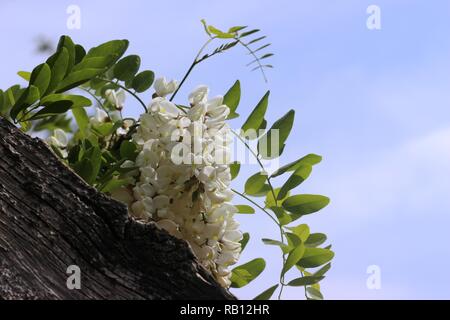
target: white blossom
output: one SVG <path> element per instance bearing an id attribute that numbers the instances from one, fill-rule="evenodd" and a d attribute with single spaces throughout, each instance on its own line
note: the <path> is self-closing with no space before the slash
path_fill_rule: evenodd
<path id="1" fill-rule="evenodd" d="M 66 158 L 68 154 L 66 149 L 68 144 L 68 138 L 64 130 L 58 128 L 54 130 L 53 135 L 49 136 L 47 139 L 47 143 L 55 148 L 60 152 L 64 159 L 65 158 Z"/>
<path id="2" fill-rule="evenodd" d="M 208 99 L 209 88 L 205 86 L 199 86 L 189 96 L 189 103 L 191 107 L 185 115 L 174 104 L 164 98 L 168 94 L 175 91 L 177 86 L 175 81 L 167 82 L 164 77 L 155 81 L 156 96 L 150 103 L 148 113 L 141 115 L 139 127 L 133 137 L 139 148 L 139 153 L 134 164 L 139 170 L 138 179 L 132 186 L 132 190 L 121 190 L 120 197 L 127 199 L 131 214 L 138 219 L 155 221 L 159 227 L 164 229 L 174 236 L 184 239 L 188 242 L 201 263 L 213 273 L 221 285 L 229 287 L 231 274 L 230 266 L 236 263 L 240 256 L 242 234 L 239 230 L 239 224 L 233 219 L 237 209 L 230 203 L 233 194 L 230 188 L 231 176 L 228 161 L 230 150 L 230 129 L 225 121 L 229 113 L 228 107 L 223 104 L 223 97 Z M 128 201 L 131 194 L 133 201 Z"/>
<path id="3" fill-rule="evenodd" d="M 122 90 L 116 91 L 112 89 L 107 89 L 105 92 L 105 96 L 108 102 L 112 104 L 117 110 L 121 110 L 123 109 L 126 96 L 124 91 Z"/>
<path id="4" fill-rule="evenodd" d="M 98 126 L 106 122 L 109 118 L 108 114 L 102 109 L 98 108 L 96 108 L 95 111 L 94 116 L 90 118 L 90 124 L 94 126 Z"/>
<path id="5" fill-rule="evenodd" d="M 154 86 L 155 92 L 158 97 L 164 97 L 176 91 L 178 87 L 178 84 L 176 80 L 167 81 L 165 77 L 163 77 L 155 80 Z"/>
<path id="6" fill-rule="evenodd" d="M 198 86 L 191 94 L 190 92 L 189 99 L 190 105 L 193 106 L 201 104 L 205 104 L 207 102 L 208 92 L 209 94 L 209 89 L 207 86 L 203 85 L 200 85 L 202 86 Z"/>

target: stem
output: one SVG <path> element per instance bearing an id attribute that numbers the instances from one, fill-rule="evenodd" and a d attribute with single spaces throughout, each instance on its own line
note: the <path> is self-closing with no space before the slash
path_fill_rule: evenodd
<path id="1" fill-rule="evenodd" d="M 232 191 L 240 196 L 254 205 L 262 211 L 270 218 L 276 223 L 278 224 L 278 223 L 274 217 L 264 208 L 250 198 L 248 197 L 244 194 L 234 189 L 231 189 Z"/>
<path id="2" fill-rule="evenodd" d="M 198 63 L 199 62 L 198 60 L 204 50 L 216 37 L 212 37 L 205 42 L 205 43 L 200 49 L 194 59 L 191 65 L 183 77 L 178 87 L 172 95 L 169 100 L 169 101 L 173 101 L 173 100 L 180 89 L 185 82 L 188 77 L 194 68 Z"/>
<path id="3" fill-rule="evenodd" d="M 99 79 L 115 85 L 116 85 L 130 94 L 136 99 L 137 99 L 144 109 L 147 114 L 148 110 L 145 104 L 137 95 L 127 88 L 115 82 L 108 79 L 103 78 L 99 78 Z"/>
<path id="4" fill-rule="evenodd" d="M 307 290 L 307 286 L 304 286 L 304 294 L 306 299 L 308 300 Z M 300 270 L 300 272 L 302 276 L 303 278 L 304 276 L 304 275 L 303 271 Z"/>
<path id="5" fill-rule="evenodd" d="M 270 216 L 275 223 L 276 223 L 279 228 L 280 232 L 280 238 L 282 243 L 284 243 L 285 236 L 284 231 L 281 224 L 270 215 L 267 210 L 266 210 L 260 206 L 255 202 L 247 197 L 241 194 L 244 198 L 251 202 L 260 209 Z M 265 172 L 265 169 L 258 155 L 241 136 L 237 133 L 232 130 L 231 131 L 246 147 L 250 151 L 257 161 L 262 170 Z M 267 175 L 266 181 L 267 181 L 276 206 L 278 206 L 278 201 L 275 193 L 274 188 L 271 182 L 269 175 Z M 284 282 L 283 268 L 280 273 L 279 284 L 280 282 L 280 290 L 278 295 L 278 299 L 280 300 L 285 285 Z M 286 261 L 286 256 L 282 251 L 283 267 Z M 237 193 L 234 190 L 232 191 Z"/>
<path id="6" fill-rule="evenodd" d="M 173 101 L 173 100 L 181 87 L 184 83 L 194 68 L 197 63 L 195 60 L 191 65 L 181 81 L 178 87 L 172 95 L 169 100 L 169 101 Z"/>
<path id="7" fill-rule="evenodd" d="M 281 286 L 280 285 L 280 290 L 278 296 L 278 300 L 280 300 L 282 295 L 285 284 L 284 283 L 285 278 L 283 273 L 283 269 L 282 270 L 280 273 L 280 277 L 279 282 Z M 284 242 L 284 232 L 281 225 L 279 223 L 281 242 L 285 243 Z M 282 250 L 283 267 L 284 269 L 284 266 L 286 262 L 286 256 Z"/>
<path id="8" fill-rule="evenodd" d="M 252 154 L 254 156 L 261 168 L 265 171 L 264 167 L 259 158 L 259 157 L 249 145 L 246 140 L 243 139 L 238 133 L 233 130 L 230 131 L 244 144 L 244 145 Z"/>
<path id="9" fill-rule="evenodd" d="M 85 92 L 89 94 L 90 96 L 94 98 L 101 107 L 108 115 L 109 118 L 111 118 L 111 117 L 108 111 L 104 106 L 104 105 L 96 95 L 94 94 L 89 90 L 82 87 L 80 87 L 78 88 Z"/>
<path id="10" fill-rule="evenodd" d="M 285 285 L 284 282 L 285 278 L 282 270 L 280 273 L 280 279 L 279 281 L 281 285 L 280 290 L 278 296 L 278 300 L 280 300 Z M 267 176 L 267 181 L 272 193 L 273 198 L 274 196 L 275 206 L 279 207 L 278 206 L 278 201 L 274 191 L 273 185 L 272 185 L 270 176 Z M 278 222 L 278 224 L 280 231 L 281 242 L 284 242 L 284 236 L 285 238 L 284 232 L 282 226 Z M 284 252 L 282 252 L 283 266 L 285 265 L 286 261 L 286 256 Z"/>

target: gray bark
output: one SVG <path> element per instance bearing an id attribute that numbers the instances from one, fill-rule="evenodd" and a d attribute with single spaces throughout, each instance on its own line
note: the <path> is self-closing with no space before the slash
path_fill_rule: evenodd
<path id="1" fill-rule="evenodd" d="M 213 277 L 200 265 L 186 242 L 175 238 L 151 223 L 141 223 L 129 217 L 125 205 L 113 200 L 84 183 L 75 173 L 61 162 L 40 139 L 29 137 L 4 119 L 0 119 L 0 299 L 234 299 L 232 295 L 217 284 Z M 68 289 L 66 282 L 70 274 L 66 273 L 69 265 L 77 265 L 81 271 L 81 289 Z"/>

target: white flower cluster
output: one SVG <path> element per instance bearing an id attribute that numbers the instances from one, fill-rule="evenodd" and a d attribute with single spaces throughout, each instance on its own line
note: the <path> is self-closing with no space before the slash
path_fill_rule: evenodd
<path id="1" fill-rule="evenodd" d="M 127 201 L 132 215 L 140 219 L 156 221 L 158 225 L 177 237 L 187 240 L 201 263 L 213 273 L 221 285 L 227 288 L 230 284 L 230 266 L 237 262 L 241 249 L 240 241 L 242 237 L 238 223 L 233 219 L 237 209 L 230 203 L 233 194 L 230 188 L 231 177 L 228 163 L 229 159 L 230 129 L 225 121 L 230 110 L 223 102 L 223 97 L 208 99 L 208 87 L 199 86 L 189 97 L 190 107 L 184 112 L 163 97 L 177 89 L 173 81 L 169 83 L 160 78 L 156 83 L 156 96 L 149 106 L 149 112 L 140 116 L 140 125 L 133 138 L 140 148 L 140 152 L 136 159 L 135 166 L 139 167 L 140 175 L 128 197 L 121 196 L 121 200 Z"/>

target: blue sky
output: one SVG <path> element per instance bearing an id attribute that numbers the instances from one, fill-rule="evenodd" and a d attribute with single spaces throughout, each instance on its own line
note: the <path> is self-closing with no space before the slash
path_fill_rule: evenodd
<path id="1" fill-rule="evenodd" d="M 322 286 L 326 298 L 409 299 L 450 299 L 450 235 L 449 231 L 450 219 L 450 37 L 450 2 L 445 0 L 423 1 L 416 0 L 266 1 L 83 1 L 18 1 L 0 0 L 0 27 L 2 38 L 0 88 L 6 88 L 19 80 L 15 73 L 19 70 L 29 70 L 45 58 L 35 53 L 36 39 L 40 34 L 56 42 L 60 34 L 68 34 L 87 48 L 114 38 L 130 39 L 129 53 L 138 53 L 143 59 L 143 67 L 152 69 L 159 75 L 180 79 L 205 37 L 199 21 L 203 18 L 219 27 L 244 24 L 262 29 L 273 44 L 270 50 L 276 54 L 271 62 L 276 68 L 268 71 L 269 83 L 265 83 L 257 72 L 251 73 L 245 66 L 248 57 L 239 49 L 199 66 L 178 96 L 183 97 L 197 84 L 208 84 L 213 94 L 223 94 L 236 79 L 241 79 L 243 94 L 239 113 L 247 115 L 267 89 L 272 90 L 268 119 L 277 119 L 292 107 L 296 110 L 296 123 L 281 161 L 286 163 L 310 152 L 321 154 L 324 160 L 297 192 L 324 194 L 331 198 L 331 204 L 318 214 L 304 219 L 314 231 L 327 233 L 336 253 L 333 266 Z M 277 281 L 280 259 L 277 248 L 264 247 L 259 239 L 263 237 L 276 237 L 276 231 L 262 214 L 240 218 L 242 228 L 252 234 L 252 239 L 241 260 L 262 256 L 270 263 L 261 277 L 249 286 L 234 292 L 241 298 L 251 298 Z M 372 3 L 381 7 L 382 30 L 367 30 L 367 7 Z M 81 9 L 81 30 L 68 30 L 66 7 L 76 3 Z M 368 265 L 378 265 L 381 270 L 381 290 L 369 290 L 366 286 Z M 285 298 L 303 298 L 299 288 L 286 290 Z M 137 106 L 130 106 L 129 114 L 138 115 Z M 255 173 L 257 167 L 246 167 L 245 174 Z M 239 189 L 245 180 L 243 176 L 234 184 Z"/>

